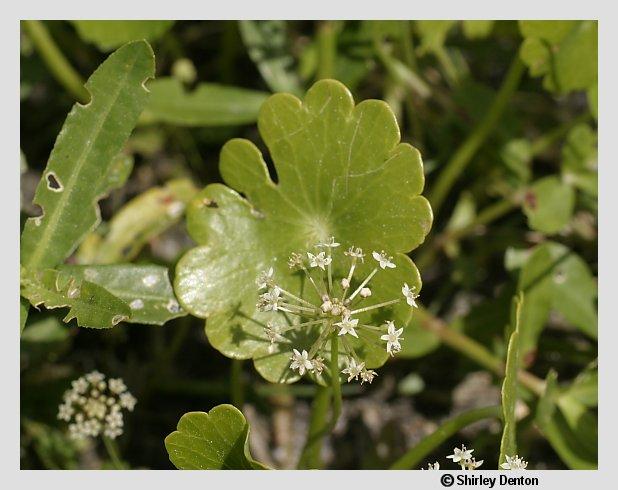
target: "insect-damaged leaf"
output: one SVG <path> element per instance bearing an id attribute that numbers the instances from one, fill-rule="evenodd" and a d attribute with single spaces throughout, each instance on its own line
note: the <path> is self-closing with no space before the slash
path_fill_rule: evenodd
<path id="1" fill-rule="evenodd" d="M 431 226 L 432 214 L 427 200 L 420 195 L 424 182 L 420 153 L 408 144 L 399 143 L 399 130 L 392 112 L 384 102 L 369 99 L 355 106 L 349 91 L 339 82 L 326 80 L 315 83 L 302 102 L 290 94 L 277 94 L 268 99 L 260 110 L 258 126 L 277 171 L 277 184 L 272 180 L 260 152 L 252 142 L 240 139 L 231 140 L 222 149 L 220 164 L 221 175 L 228 185 L 214 184 L 207 186 L 190 204 L 187 211 L 188 230 L 199 246 L 188 252 L 178 263 L 174 287 L 181 304 L 192 314 L 208 319 L 205 332 L 213 346 L 232 358 L 253 358 L 260 373 L 270 381 L 280 381 L 288 366 L 292 344 L 281 343 L 277 352 L 268 352 L 269 342 L 263 327 L 272 316 L 256 311 L 258 292 L 254 281 L 258 273 L 273 266 L 278 283 L 295 294 L 300 294 L 302 279 L 288 269 L 286 262 L 291 252 L 310 250 L 317 243 L 334 235 L 344 248 L 354 245 L 369 251 L 384 249 L 394 255 L 397 268 L 384 275 L 378 274 L 373 283 L 375 303 L 401 297 L 401 287 L 404 281 L 420 290 L 420 276 L 415 266 L 405 254 L 422 243 Z M 405 327 L 411 321 L 410 307 L 404 302 L 388 310 L 394 323 Z M 387 359 L 383 344 L 377 352 L 371 342 L 364 342 L 368 364 L 380 365 Z M 315 339 L 307 328 L 303 337 L 294 339 L 299 348 Z M 373 267 L 370 258 L 358 267 L 358 277 L 366 275 Z M 348 271 L 334 270 L 340 278 Z"/>
<path id="2" fill-rule="evenodd" d="M 31 273 L 22 268 L 21 287 L 20 293 L 36 307 L 42 305 L 49 309 L 69 307 L 71 309 L 63 320 L 68 323 L 72 319 L 76 320 L 78 326 L 94 328 L 110 328 L 129 318 L 131 314 L 129 306 L 123 301 L 102 287 L 98 285 L 85 280 L 81 281 L 70 275 L 50 269 L 40 270 Z"/>
<path id="3" fill-rule="evenodd" d="M 166 267 L 155 265 L 129 264 L 118 264 L 116 265 L 88 265 L 80 266 L 70 265 L 61 267 L 62 271 L 80 280 L 85 280 L 102 287 L 118 298 L 124 301 L 131 308 L 131 317 L 125 321 L 132 323 L 161 325 L 174 318 L 186 315 L 178 303 L 174 295 Z"/>
<path id="4" fill-rule="evenodd" d="M 110 56 L 93 74 L 85 85 L 91 95 L 91 101 L 86 105 L 76 104 L 70 112 L 56 141 L 42 178 L 36 190 L 34 201 L 42 210 L 42 216 L 28 219 L 21 237 L 21 263 L 29 269 L 53 267 L 65 260 L 100 219 L 97 201 L 103 197 L 116 182 L 119 170 L 117 156 L 125 143 L 147 101 L 148 94 L 142 83 L 154 75 L 154 58 L 152 50 L 146 42 L 141 41 L 125 45 Z"/>

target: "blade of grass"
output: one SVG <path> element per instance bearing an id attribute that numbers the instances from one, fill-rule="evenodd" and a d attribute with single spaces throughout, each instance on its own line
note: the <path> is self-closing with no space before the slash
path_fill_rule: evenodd
<path id="1" fill-rule="evenodd" d="M 463 428 L 475 422 L 488 418 L 497 418 L 501 417 L 501 406 L 493 406 L 470 410 L 458 415 L 446 421 L 431 434 L 426 437 L 397 460 L 390 467 L 390 469 L 411 469 L 415 467 L 428 455 L 440 445 Z"/>

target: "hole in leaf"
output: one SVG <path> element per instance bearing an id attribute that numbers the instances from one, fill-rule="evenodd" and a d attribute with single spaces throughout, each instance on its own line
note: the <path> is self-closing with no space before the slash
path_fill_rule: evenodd
<path id="1" fill-rule="evenodd" d="M 35 213 L 31 218 L 32 218 L 35 226 L 40 226 L 44 217 L 45 213 L 43 209 L 40 205 L 36 204 L 33 203 L 32 205 L 36 212 Z"/>
<path id="2" fill-rule="evenodd" d="M 49 189 L 55 192 L 62 192 L 63 190 L 63 186 L 58 178 L 54 172 L 50 172 L 46 175 L 47 185 L 48 189 Z"/>
<path id="3" fill-rule="evenodd" d="M 128 317 L 124 316 L 125 315 L 116 315 L 112 318 L 111 322 L 114 327 L 116 325 Z"/>

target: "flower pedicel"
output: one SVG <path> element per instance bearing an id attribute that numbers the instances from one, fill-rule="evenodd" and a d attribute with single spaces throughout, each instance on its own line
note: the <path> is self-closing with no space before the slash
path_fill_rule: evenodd
<path id="1" fill-rule="evenodd" d="M 374 370 L 367 369 L 349 341 L 350 337 L 359 338 L 358 332 L 369 331 L 384 333 L 379 338 L 385 343 L 384 348 L 392 356 L 401 350 L 403 328 L 397 328 L 392 320 L 378 326 L 360 323 L 359 314 L 388 307 L 405 300 L 410 307 L 417 307 L 415 289 L 403 284 L 401 289 L 403 297 L 365 306 L 372 293 L 370 282 L 377 273 L 387 273 L 396 266 L 384 251 L 373 251 L 371 255 L 377 264 L 353 289 L 354 276 L 358 263 L 364 261 L 365 255 L 360 247 L 351 247 L 343 254 L 349 258 L 349 269 L 346 276 L 337 280 L 333 277 L 333 259 L 332 250 L 340 246 L 332 236 L 328 241 L 316 245 L 316 253 L 292 253 L 287 264 L 291 269 L 303 271 L 311 287 L 317 292 L 320 302 L 315 304 L 288 291 L 276 283 L 273 267 L 260 273 L 256 280 L 257 288 L 261 292 L 256 307 L 263 312 L 276 312 L 301 317 L 301 323 L 287 326 L 278 326 L 269 321 L 263 330 L 270 343 L 270 352 L 274 352 L 276 343 L 290 342 L 282 335 L 289 330 L 318 326 L 320 330 L 318 337 L 309 350 L 294 348 L 289 368 L 303 375 L 308 372 L 320 374 L 325 368 L 323 351 L 333 332 L 340 338 L 347 360 L 347 367 L 342 370 L 348 381 L 356 380 L 371 383 L 377 374 Z M 311 268 L 320 274 L 311 274 Z"/>

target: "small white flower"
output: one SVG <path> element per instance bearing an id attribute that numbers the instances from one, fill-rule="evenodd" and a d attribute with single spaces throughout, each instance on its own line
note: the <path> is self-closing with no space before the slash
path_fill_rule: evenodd
<path id="1" fill-rule="evenodd" d="M 378 376 L 376 372 L 377 371 L 364 369 L 360 374 L 361 380 L 361 384 L 365 383 L 363 382 L 368 382 L 370 385 L 375 377 Z"/>
<path id="2" fill-rule="evenodd" d="M 410 288 L 407 283 L 404 283 L 403 287 L 402 288 L 402 292 L 405 298 L 406 298 L 407 304 L 413 307 L 418 307 L 418 306 L 415 300 L 418 298 L 418 294 L 415 293 L 415 289 L 414 287 Z"/>
<path id="3" fill-rule="evenodd" d="M 322 243 L 317 244 L 316 246 L 320 248 L 335 248 L 340 246 L 340 243 L 336 243 L 334 237 L 330 237 L 330 239 L 329 240 Z"/>
<path id="4" fill-rule="evenodd" d="M 359 294 L 362 298 L 366 298 L 372 295 L 372 292 L 370 288 L 366 287 L 365 287 L 363 288 L 362 288 Z"/>
<path id="5" fill-rule="evenodd" d="M 506 461 L 500 465 L 502 469 L 509 470 L 524 470 L 528 467 L 528 462 L 527 462 L 521 458 L 517 455 L 511 456 L 505 455 Z"/>
<path id="6" fill-rule="evenodd" d="M 351 319 L 349 315 L 345 315 L 341 322 L 334 323 L 334 325 L 340 327 L 338 334 L 339 336 L 349 334 L 358 339 L 358 335 L 355 330 L 355 329 L 359 321 L 358 319 Z"/>
<path id="7" fill-rule="evenodd" d="M 64 394 L 63 398 L 64 400 L 67 404 L 74 403 L 78 403 L 81 397 L 79 396 L 81 395 L 76 392 L 74 388 L 73 390 L 67 390 Z M 89 385 L 86 385 L 86 390 L 88 386 Z"/>
<path id="8" fill-rule="evenodd" d="M 104 432 L 105 436 L 111 439 L 114 439 L 123 433 L 122 429 L 118 427 L 119 428 L 114 428 L 107 426 Z"/>
<path id="9" fill-rule="evenodd" d="M 71 384 L 74 391 L 78 394 L 83 394 L 88 388 L 88 381 L 83 377 L 81 377 L 71 382 Z"/>
<path id="10" fill-rule="evenodd" d="M 110 412 L 105 418 L 108 427 L 113 428 L 122 427 L 124 424 L 122 413 L 118 411 L 114 412 Z"/>
<path id="11" fill-rule="evenodd" d="M 400 340 L 404 339 L 399 337 L 403 334 L 403 328 L 397 330 L 393 321 L 386 321 L 387 328 L 387 334 L 382 335 L 380 339 L 387 342 L 386 351 L 392 356 L 401 350 Z"/>
<path id="12" fill-rule="evenodd" d="M 448 459 L 452 459 L 455 463 L 462 461 L 464 462 L 470 460 L 472 456 L 473 449 L 468 450 L 463 444 L 460 449 L 458 448 L 454 448 L 454 454 L 447 456 Z"/>
<path id="13" fill-rule="evenodd" d="M 335 298 L 332 303 L 332 305 L 330 311 L 333 316 L 338 316 L 342 314 L 344 310 L 343 308 L 345 308 L 343 306 L 337 298 Z"/>
<path id="14" fill-rule="evenodd" d="M 322 304 L 321 306 L 321 310 L 325 313 L 330 312 L 332 309 L 333 305 L 330 299 L 327 298 Z"/>
<path id="15" fill-rule="evenodd" d="M 341 287 L 344 289 L 348 289 L 350 286 L 350 282 L 347 278 L 343 278 L 341 281 Z"/>
<path id="16" fill-rule="evenodd" d="M 126 391 L 128 389 L 127 388 L 123 380 L 119 378 L 115 378 L 117 379 L 109 379 L 109 390 L 116 394 L 120 394 Z"/>
<path id="17" fill-rule="evenodd" d="M 274 274 L 274 270 L 271 266 L 269 269 L 264 271 L 260 272 L 256 279 L 256 283 L 258 287 L 258 290 L 266 289 L 274 286 L 273 279 Z"/>
<path id="18" fill-rule="evenodd" d="M 276 311 L 279 309 L 279 305 L 281 290 L 276 286 L 269 291 L 260 295 L 259 300 L 256 306 L 261 311 Z"/>
<path id="19" fill-rule="evenodd" d="M 365 256 L 362 249 L 357 247 L 350 247 L 344 254 L 351 257 L 356 258 L 361 260 L 361 262 L 364 262 L 364 256 Z"/>
<path id="20" fill-rule="evenodd" d="M 133 410 L 137 402 L 137 400 L 132 394 L 128 392 L 125 392 L 120 395 L 119 399 L 119 403 L 121 407 L 125 408 L 130 411 L 134 411 Z M 117 407 L 119 405 L 115 405 L 111 404 L 112 407 L 116 406 Z"/>
<path id="21" fill-rule="evenodd" d="M 429 463 L 428 466 L 427 470 L 439 470 L 440 468 L 439 462 L 434 462 L 436 463 Z M 425 470 L 425 468 L 422 468 L 422 470 Z"/>
<path id="22" fill-rule="evenodd" d="M 285 341 L 285 337 L 281 336 L 281 327 L 272 323 L 273 322 L 267 322 L 267 326 L 264 327 L 264 331 L 270 342 L 272 345 L 276 342 Z"/>
<path id="23" fill-rule="evenodd" d="M 292 253 L 288 261 L 288 264 L 289 268 L 293 269 L 302 266 L 303 262 L 303 259 L 301 255 L 297 253 Z"/>
<path id="24" fill-rule="evenodd" d="M 357 364 L 355 359 L 351 358 L 346 369 L 342 370 L 342 373 L 348 375 L 348 383 L 353 379 L 357 380 L 359 376 L 364 369 L 365 363 L 363 362 Z"/>
<path id="25" fill-rule="evenodd" d="M 485 460 L 481 460 L 477 461 L 473 458 L 463 463 L 463 468 L 467 470 L 474 470 L 481 466 Z"/>
<path id="26" fill-rule="evenodd" d="M 105 380 L 105 375 L 104 375 L 96 370 L 93 371 L 85 375 L 85 379 L 90 383 L 95 385 L 101 381 Z"/>
<path id="27" fill-rule="evenodd" d="M 75 412 L 73 408 L 70 404 L 65 403 L 60 405 L 59 404 L 59 408 L 57 418 L 68 422 L 71 418 L 74 413 Z"/>
<path id="28" fill-rule="evenodd" d="M 76 440 L 85 438 L 86 437 L 84 433 L 83 432 L 83 428 L 81 424 L 69 424 L 68 429 L 69 427 L 69 434 L 72 439 L 76 439 Z"/>
<path id="29" fill-rule="evenodd" d="M 325 368 L 324 360 L 322 358 L 318 356 L 311 361 L 313 370 L 316 374 L 321 374 Z"/>
<path id="30" fill-rule="evenodd" d="M 388 257 L 384 251 L 379 252 L 373 251 L 372 256 L 375 260 L 379 262 L 379 266 L 383 269 L 390 268 L 394 268 L 396 267 L 392 260 L 393 257 L 389 256 Z"/>
<path id="31" fill-rule="evenodd" d="M 297 349 L 293 349 L 293 355 L 291 358 L 292 362 L 289 369 L 297 370 L 301 376 L 305 374 L 305 372 L 313 369 L 313 365 L 310 359 L 309 361 L 307 350 L 303 350 L 301 354 Z"/>
<path id="32" fill-rule="evenodd" d="M 332 262 L 332 258 L 326 256 L 324 251 L 323 251 L 315 255 L 307 251 L 307 255 L 309 259 L 309 263 L 310 267 L 318 267 L 325 271 L 325 266 L 327 266 Z"/>

